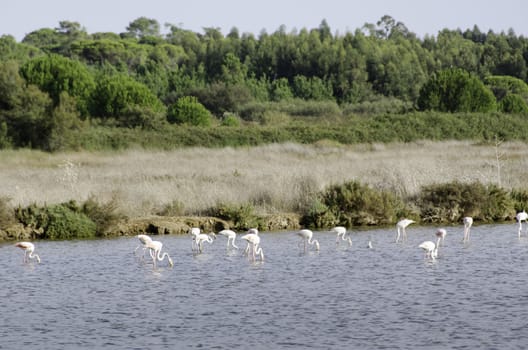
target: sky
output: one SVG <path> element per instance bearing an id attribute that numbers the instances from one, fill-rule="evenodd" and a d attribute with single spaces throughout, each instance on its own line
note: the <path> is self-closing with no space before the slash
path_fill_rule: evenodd
<path id="1" fill-rule="evenodd" d="M 483 33 L 492 30 L 497 33 L 513 29 L 517 35 L 528 36 L 528 0 L 361 0 L 270 0 L 262 1 L 240 0 L 33 0 L 2 0 L 0 15 L 0 35 L 13 35 L 18 42 L 28 33 L 43 28 L 57 28 L 60 21 L 78 22 L 88 33 L 105 32 L 121 33 L 126 31 L 126 27 L 137 18 L 144 17 L 157 20 L 162 28 L 162 34 L 166 33 L 165 24 L 169 23 L 196 32 L 203 33 L 203 28 L 219 28 L 225 35 L 235 26 L 240 33 L 252 33 L 257 35 L 264 30 L 269 33 L 276 31 L 281 25 L 285 26 L 287 32 L 304 28 L 317 28 L 324 19 L 334 33 L 352 32 L 368 23 L 376 23 L 383 15 L 388 15 L 405 24 L 408 29 L 422 38 L 426 35 L 436 35 L 443 29 L 472 29 L 476 24 Z"/>

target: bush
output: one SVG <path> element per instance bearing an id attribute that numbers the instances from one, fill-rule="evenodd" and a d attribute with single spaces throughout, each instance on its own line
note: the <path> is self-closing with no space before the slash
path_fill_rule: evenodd
<path id="1" fill-rule="evenodd" d="M 170 123 L 185 124 L 209 127 L 212 122 L 212 118 L 208 110 L 200 103 L 196 97 L 190 96 L 185 96 L 179 99 L 178 99 L 176 103 L 170 106 L 167 115 L 167 119 Z"/>
<path id="2" fill-rule="evenodd" d="M 65 239 L 88 238 L 92 238 L 96 236 L 97 229 L 97 225 L 92 221 L 85 214 L 76 212 L 72 210 L 65 205 L 61 204 L 47 208 L 48 223 L 44 230 L 44 238 L 55 239 Z"/>
<path id="3" fill-rule="evenodd" d="M 337 224 L 349 227 L 353 226 L 376 225 L 384 225 L 394 223 L 402 214 L 405 209 L 403 201 L 387 191 L 378 191 L 373 189 L 368 186 L 355 181 L 351 181 L 343 184 L 331 186 L 322 193 L 320 203 L 314 202 L 312 209 L 302 221 L 317 226 L 323 224 L 330 226 Z"/>
<path id="4" fill-rule="evenodd" d="M 455 68 L 441 71 L 432 76 L 421 89 L 418 101 L 418 107 L 422 110 L 436 110 L 446 112 L 488 112 L 496 110 L 496 100 L 491 90 L 482 83 L 477 77 L 462 69 Z"/>
<path id="5" fill-rule="evenodd" d="M 75 202 L 70 202 L 47 207 L 39 207 L 35 203 L 25 208 L 18 207 L 15 211 L 16 218 L 23 224 L 34 229 L 34 230 L 43 233 L 37 238 L 60 239 L 89 238 L 95 237 L 97 228 L 96 224 L 85 215 L 79 212 Z"/>
<path id="6" fill-rule="evenodd" d="M 520 95 L 508 93 L 499 103 L 499 110 L 506 113 L 528 113 L 528 106 L 524 98 L 523 99 Z"/>
<path id="7" fill-rule="evenodd" d="M 504 220 L 512 216 L 513 210 L 513 202 L 506 191 L 494 185 L 486 186 L 480 183 L 465 183 L 454 182 L 450 183 L 424 186 L 419 194 L 418 205 L 421 210 L 421 217 L 423 222 L 438 223 L 459 223 L 464 216 L 471 216 L 476 220 L 486 222 L 491 222 L 499 220 Z"/>
<path id="8" fill-rule="evenodd" d="M 100 204 L 92 195 L 84 202 L 80 211 L 90 219 L 96 226 L 96 231 L 99 236 L 106 234 L 109 229 L 113 225 L 122 217 L 117 211 L 118 206 L 117 199 L 114 197 L 106 203 Z"/>
<path id="9" fill-rule="evenodd" d="M 259 227 L 259 221 L 258 217 L 254 214 L 254 207 L 250 204 L 233 204 L 220 203 L 216 207 L 211 209 L 209 215 L 220 218 L 224 220 L 232 222 L 235 229 L 244 230 L 254 227 Z"/>

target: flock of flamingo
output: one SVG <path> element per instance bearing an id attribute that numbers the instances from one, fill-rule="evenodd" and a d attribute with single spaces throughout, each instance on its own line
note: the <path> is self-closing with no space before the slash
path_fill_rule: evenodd
<path id="1" fill-rule="evenodd" d="M 166 258 L 170 267 L 173 267 L 174 263 L 168 252 L 162 252 L 163 245 L 162 242 L 153 240 L 150 236 L 140 233 L 137 237 L 140 243 L 135 249 L 134 254 L 141 247 L 143 253 L 141 256 L 142 260 L 148 250 L 153 263 L 154 267 Z M 240 237 L 247 242 L 243 255 L 248 257 L 252 261 L 264 261 L 264 253 L 260 243 L 260 238 L 258 229 L 252 228 Z M 425 241 L 418 245 L 425 253 L 425 258 L 435 260 L 438 256 L 438 249 L 442 245 L 447 233 L 446 229 L 440 228 L 435 232 L 436 242 L 430 241 Z M 212 244 L 217 235 L 213 232 L 206 234 L 201 232 L 200 228 L 194 227 L 189 232 L 192 238 L 191 248 L 194 253 L 202 253 L 204 249 L 204 243 Z M 320 251 L 320 246 L 319 241 L 313 238 L 313 231 L 306 229 L 301 229 L 296 233 L 301 239 L 298 246 L 302 246 L 305 253 L 311 245 L 316 251 Z M 24 251 L 24 263 L 28 263 L 33 259 L 40 263 L 41 261 L 40 256 L 34 252 L 35 248 L 34 244 L 30 242 L 19 242 L 14 245 Z M 352 239 L 348 234 L 348 230 L 342 226 L 336 226 L 330 230 L 336 234 L 336 246 L 345 241 L 350 246 L 352 246 Z M 396 243 L 407 240 L 406 228 L 415 221 L 408 219 L 403 219 L 396 224 L 397 232 L 396 239 Z M 225 229 L 217 233 L 227 238 L 227 249 L 240 249 L 235 243 L 237 233 L 229 229 Z M 470 236 L 470 229 L 473 223 L 473 217 L 463 217 L 464 230 L 463 235 L 463 242 L 469 242 Z M 523 211 L 516 214 L 516 220 L 518 223 L 518 237 L 521 238 L 522 228 L 522 222 L 528 222 L 528 213 Z M 367 247 L 372 248 L 372 241 L 369 239 Z"/>

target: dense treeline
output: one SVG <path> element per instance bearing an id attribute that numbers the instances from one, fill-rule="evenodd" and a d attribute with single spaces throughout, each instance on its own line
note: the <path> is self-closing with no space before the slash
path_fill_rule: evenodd
<path id="1" fill-rule="evenodd" d="M 482 32 L 476 27 L 464 31 L 446 29 L 433 36 L 418 37 L 403 24 L 386 15 L 375 24 L 367 24 L 353 32 L 334 33 L 324 19 L 318 28 L 287 31 L 283 25 L 273 33 L 261 32 L 258 36 L 232 29 L 225 35 L 215 28 L 204 28 L 203 33 L 196 33 L 168 23 L 166 34 L 162 34 L 157 20 L 142 17 L 132 21 L 123 33 L 89 33 L 77 22 L 61 21 L 58 28 L 43 28 L 30 33 L 19 43 L 10 35 L 0 37 L 0 148 L 30 147 L 54 151 L 63 149 L 123 147 L 130 143 L 158 147 L 190 145 L 220 146 L 292 140 L 302 142 L 330 139 L 343 143 L 399 140 L 461 138 L 485 139 L 498 136 L 504 139 L 524 139 L 523 123 L 528 112 L 528 39 L 511 32 L 506 33 Z M 140 139 L 168 140 L 151 144 Z M 190 138 L 189 129 L 203 138 Z M 184 141 L 169 141 L 174 136 L 180 136 Z"/>

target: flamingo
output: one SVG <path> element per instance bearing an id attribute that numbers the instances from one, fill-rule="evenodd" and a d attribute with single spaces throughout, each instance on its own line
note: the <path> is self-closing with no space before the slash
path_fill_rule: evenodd
<path id="1" fill-rule="evenodd" d="M 525 223 L 528 219 L 528 212 L 527 214 L 524 210 L 521 212 L 517 213 L 516 218 L 519 224 L 518 235 L 519 239 L 521 237 L 522 227 L 522 221 L 525 221 Z"/>
<path id="2" fill-rule="evenodd" d="M 163 246 L 162 242 L 156 241 L 152 241 L 147 244 L 147 246 L 150 250 L 149 251 L 150 255 L 153 260 L 153 263 L 155 267 L 156 265 L 156 260 L 159 261 L 163 261 L 166 256 L 169 264 L 172 268 L 174 266 L 173 261 L 167 252 L 164 252 L 162 255 L 161 252 Z"/>
<path id="3" fill-rule="evenodd" d="M 425 252 L 425 258 L 430 258 L 434 261 L 438 256 L 438 249 L 440 242 L 442 239 L 442 237 L 438 236 L 437 237 L 436 245 L 434 242 L 430 241 L 425 241 L 421 243 L 418 247 L 423 249 Z"/>
<path id="4" fill-rule="evenodd" d="M 240 238 L 248 242 L 248 244 L 246 248 L 245 253 L 249 253 L 249 252 L 251 246 L 252 256 L 252 261 L 256 261 L 256 255 L 260 256 L 260 260 L 263 261 L 264 259 L 264 254 L 262 249 L 260 246 L 260 238 L 258 235 L 258 230 L 256 229 L 250 229 L 247 234 L 244 235 Z"/>
<path id="5" fill-rule="evenodd" d="M 245 236 L 250 235 L 254 235 L 258 236 L 259 234 L 259 230 L 256 228 L 250 228 L 247 232 Z M 248 238 L 244 238 L 244 236 L 242 236 L 241 239 L 243 239 L 249 242 L 248 243 L 245 249 L 243 254 L 246 255 L 248 255 L 250 248 L 251 244 L 250 241 L 248 241 Z M 250 240 L 253 240 L 253 238 L 250 238 Z"/>
<path id="6" fill-rule="evenodd" d="M 197 246 L 200 253 L 202 253 L 203 249 L 203 243 L 205 242 L 209 242 L 207 243 L 212 244 L 214 239 L 216 239 L 216 235 L 212 232 L 209 234 L 204 234 L 202 233 L 195 236 L 195 241 Z"/>
<path id="7" fill-rule="evenodd" d="M 348 241 L 349 246 L 352 246 L 352 240 L 351 238 L 346 236 L 347 234 L 347 230 L 345 227 L 341 226 L 337 226 L 333 228 L 332 227 L 331 231 L 336 233 L 337 235 L 336 240 L 336 244 L 340 244 L 340 240 L 347 241 Z"/>
<path id="8" fill-rule="evenodd" d="M 471 217 L 465 217 L 463 218 L 464 230 L 464 235 L 463 242 L 469 242 L 470 234 L 470 229 L 473 223 L 473 218 Z"/>
<path id="9" fill-rule="evenodd" d="M 320 247 L 319 243 L 318 241 L 314 239 L 312 241 L 313 236 L 313 232 L 311 230 L 307 229 L 303 229 L 296 233 L 301 237 L 301 241 L 300 244 L 304 242 L 304 250 L 306 253 L 307 247 L 307 243 L 311 245 L 315 245 L 316 250 L 319 251 Z"/>
<path id="10" fill-rule="evenodd" d="M 39 255 L 35 254 L 34 255 L 34 251 L 35 247 L 33 243 L 27 242 L 17 242 L 15 246 L 20 248 L 24 250 L 24 263 L 30 262 L 29 261 L 29 259 L 36 259 L 39 264 L 41 261 Z"/>
<path id="11" fill-rule="evenodd" d="M 438 229 L 435 235 L 436 235 L 436 237 L 440 238 L 441 245 L 443 246 L 445 237 L 447 233 L 447 231 L 443 228 L 439 228 L 441 229 Z"/>
<path id="12" fill-rule="evenodd" d="M 191 245 L 192 251 L 198 250 L 198 246 L 196 242 L 196 238 L 201 232 L 200 228 L 194 227 L 192 229 L 191 227 L 190 233 L 192 237 L 192 243 Z"/>
<path id="13" fill-rule="evenodd" d="M 140 244 L 135 248 L 134 253 L 142 246 L 143 248 L 143 256 L 141 257 L 144 257 L 144 255 L 147 249 L 148 249 L 148 244 L 153 241 L 152 240 L 150 236 L 144 234 L 141 234 L 137 235 L 138 240 L 139 238 Z"/>
<path id="14" fill-rule="evenodd" d="M 397 233 L 396 242 L 399 242 L 400 238 L 400 234 L 402 238 L 402 241 L 405 241 L 407 237 L 406 232 L 406 227 L 413 223 L 415 223 L 415 221 L 408 219 L 401 219 L 397 224 Z"/>
<path id="15" fill-rule="evenodd" d="M 223 230 L 221 230 L 218 234 L 226 236 L 228 238 L 227 241 L 227 248 L 231 247 L 230 246 L 230 242 L 232 247 L 238 249 L 238 246 L 236 246 L 235 241 L 236 237 L 236 233 L 234 231 L 227 229 Z"/>

